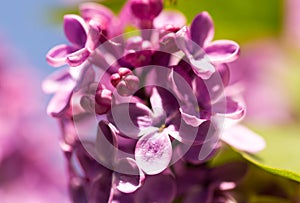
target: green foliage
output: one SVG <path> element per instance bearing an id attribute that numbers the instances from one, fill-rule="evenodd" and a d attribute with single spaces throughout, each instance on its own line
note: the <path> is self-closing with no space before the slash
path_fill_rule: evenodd
<path id="1" fill-rule="evenodd" d="M 277 127 L 261 129 L 257 129 L 257 131 L 266 141 L 267 145 L 265 149 L 258 154 L 259 160 L 245 153 L 241 153 L 242 156 L 249 161 L 254 164 L 268 172 L 282 176 L 298 182 L 300 182 L 300 163 L 299 159 L 300 149 L 299 145 L 300 143 L 300 130 L 298 126 L 284 126 L 280 127 Z"/>
<path id="2" fill-rule="evenodd" d="M 176 5 L 167 7 L 180 10 L 187 16 L 189 23 L 200 11 L 208 11 L 213 18 L 215 24 L 216 34 L 216 38 L 232 39 L 239 42 L 242 42 L 268 36 L 277 36 L 281 30 L 281 24 L 283 4 L 282 0 L 267 0 L 263 1 L 257 0 L 247 0 L 243 1 L 239 0 L 228 0 L 224 1 L 216 0 L 178 0 Z"/>

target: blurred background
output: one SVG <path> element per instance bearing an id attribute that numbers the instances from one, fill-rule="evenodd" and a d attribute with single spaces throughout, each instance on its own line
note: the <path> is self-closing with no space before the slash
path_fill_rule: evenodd
<path id="1" fill-rule="evenodd" d="M 66 42 L 61 24 L 64 14 L 71 13 L 78 13 L 77 6 L 80 0 L 45 0 L 41 1 L 27 0 L 17 2 L 7 0 L 3 5 L 0 14 L 0 125 L 0 195 L 5 202 L 22 202 L 12 195 L 18 193 L 24 195 L 28 198 L 27 202 L 43 202 L 44 196 L 40 184 L 50 192 L 46 195 L 53 198 L 48 202 L 68 202 L 65 189 L 66 179 L 63 157 L 59 147 L 59 132 L 56 121 L 46 115 L 46 106 L 50 96 L 42 94 L 41 83 L 46 76 L 55 70 L 46 63 L 45 56 L 47 51 L 55 45 Z M 277 168 L 286 169 L 300 174 L 300 162 L 298 157 L 300 153 L 300 18 L 300 0 L 228 0 L 224 1 L 214 0 L 178 0 L 165 2 L 166 7 L 182 11 L 190 22 L 197 13 L 206 10 L 211 14 L 215 24 L 215 39 L 231 39 L 238 42 L 241 46 L 241 56 L 237 61 L 231 64 L 231 81 L 243 94 L 247 108 L 247 113 L 244 123 L 267 140 L 267 148 L 258 155 L 264 164 Z M 118 12 L 124 2 L 123 0 L 105 0 L 101 2 Z M 35 201 L 32 195 L 28 195 L 28 189 L 37 192 Z M 20 188 L 20 178 L 23 184 Z M 17 171 L 11 172 L 12 167 Z"/>

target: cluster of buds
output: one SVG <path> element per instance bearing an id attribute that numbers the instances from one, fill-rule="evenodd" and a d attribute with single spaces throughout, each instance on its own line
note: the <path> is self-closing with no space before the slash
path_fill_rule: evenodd
<path id="1" fill-rule="evenodd" d="M 242 163 L 230 163 L 212 169 L 206 164 L 225 143 L 239 150 L 254 153 L 264 148 L 264 142 L 260 137 L 238 123 L 245 115 L 245 107 L 237 95 L 233 94 L 228 87 L 230 76 L 228 63 L 236 60 L 239 54 L 239 45 L 231 40 L 213 40 L 214 30 L 212 19 L 207 12 L 202 12 L 195 17 L 188 27 L 184 15 L 176 11 L 163 11 L 163 0 L 129 0 L 124 6 L 117 18 L 107 7 L 94 3 L 84 3 L 80 5 L 80 15 L 66 15 L 64 19 L 64 31 L 71 45 L 59 45 L 51 49 L 47 55 L 47 62 L 55 67 L 66 65 L 44 81 L 43 87 L 46 92 L 55 93 L 47 109 L 48 114 L 58 119 L 61 126 L 63 136 L 61 145 L 67 159 L 69 174 L 69 186 L 73 202 L 171 202 L 175 201 L 192 202 L 234 202 L 233 198 L 228 191 L 234 189 L 239 180 L 245 175 L 247 167 Z M 134 26 L 137 32 L 124 33 L 126 26 Z"/>

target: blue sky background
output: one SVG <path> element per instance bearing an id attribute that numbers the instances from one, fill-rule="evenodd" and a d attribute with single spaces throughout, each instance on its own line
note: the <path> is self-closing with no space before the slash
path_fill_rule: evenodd
<path id="1" fill-rule="evenodd" d="M 20 52 L 20 56 L 33 67 L 39 71 L 37 77 L 44 77 L 55 70 L 46 63 L 45 55 L 50 48 L 57 44 L 65 41 L 63 31 L 60 25 L 56 25 L 49 19 L 51 15 L 51 10 L 56 7 L 63 6 L 63 0 L 26 0 L 24 1 L 5 1 L 0 12 L 0 33 L 5 39 L 9 45 L 11 45 Z"/>

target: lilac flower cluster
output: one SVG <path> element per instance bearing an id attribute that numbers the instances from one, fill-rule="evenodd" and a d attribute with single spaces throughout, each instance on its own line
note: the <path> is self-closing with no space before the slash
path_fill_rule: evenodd
<path id="1" fill-rule="evenodd" d="M 80 5 L 80 15 L 65 15 L 64 20 L 64 32 L 71 45 L 57 45 L 47 53 L 47 61 L 54 67 L 68 65 L 46 79 L 43 84 L 44 91 L 55 94 L 48 106 L 47 113 L 58 119 L 61 126 L 63 137 L 61 145 L 68 162 L 70 192 L 73 202 L 172 202 L 176 199 L 185 202 L 232 202 L 233 198 L 227 191 L 232 190 L 247 171 L 244 163 L 231 163 L 215 168 L 209 168 L 206 164 L 225 142 L 240 150 L 254 153 L 264 148 L 264 140 L 246 128 L 237 124 L 246 112 L 242 101 L 228 89 L 230 75 L 227 63 L 234 61 L 239 56 L 239 45 L 231 40 L 213 40 L 214 30 L 212 19 L 206 11 L 196 16 L 188 27 L 184 15 L 176 11 L 163 11 L 163 0 L 130 0 L 125 5 L 117 18 L 107 7 L 94 3 L 84 3 Z M 134 27 L 135 31 L 124 33 L 127 27 Z"/>

